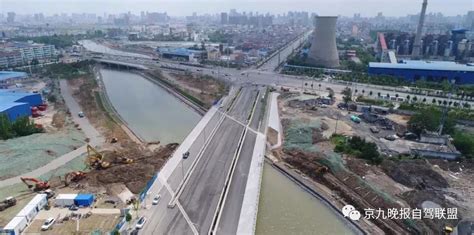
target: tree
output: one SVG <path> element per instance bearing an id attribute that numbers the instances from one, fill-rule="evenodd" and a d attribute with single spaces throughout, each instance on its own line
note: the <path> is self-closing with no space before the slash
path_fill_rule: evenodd
<path id="1" fill-rule="evenodd" d="M 439 126 L 441 122 L 442 113 L 438 108 L 430 107 L 432 108 L 423 109 L 418 113 L 412 116 L 408 122 L 408 129 L 415 134 L 419 135 L 425 130 L 429 131 L 434 132 L 438 131 Z M 449 114 L 445 121 L 443 130 L 443 134 L 450 134 L 454 132 L 455 122 L 452 116 Z"/>
<path id="2" fill-rule="evenodd" d="M 372 96 L 373 94 L 373 92 L 371 90 L 369 93 L 369 96 Z"/>
<path id="3" fill-rule="evenodd" d="M 466 101 L 463 105 L 464 108 L 466 109 L 470 109 L 471 105 L 467 102 Z"/>
<path id="4" fill-rule="evenodd" d="M 5 140 L 10 138 L 13 137 L 11 126 L 11 124 L 6 114 L 0 114 L 0 139 L 1 139 Z"/>
<path id="5" fill-rule="evenodd" d="M 453 143 L 458 151 L 460 151 L 465 157 L 469 158 L 473 158 L 474 156 L 474 135 L 462 132 L 456 132 L 453 137 L 454 140 Z"/>
<path id="6" fill-rule="evenodd" d="M 362 94 L 366 93 L 365 92 L 365 90 L 362 90 Z"/>
<path id="7" fill-rule="evenodd" d="M 398 92 L 396 95 L 395 93 L 395 97 L 399 98 L 397 97 L 399 97 Z"/>
<path id="8" fill-rule="evenodd" d="M 417 96 L 414 96 L 412 100 L 415 102 L 418 100 Z"/>
<path id="9" fill-rule="evenodd" d="M 381 97 L 381 93 L 379 91 L 378 93 L 378 97 Z"/>
<path id="10" fill-rule="evenodd" d="M 407 95 L 406 99 L 408 100 L 406 101 L 410 101 L 411 100 L 411 96 L 409 95 Z"/>
<path id="11" fill-rule="evenodd" d="M 352 100 L 352 92 L 350 88 L 347 87 L 340 93 L 343 94 L 343 100 L 346 105 L 347 105 L 348 102 Z"/>
<path id="12" fill-rule="evenodd" d="M 425 103 L 427 101 L 426 98 L 423 98 L 422 102 Z"/>
<path id="13" fill-rule="evenodd" d="M 125 218 L 126 222 L 130 222 L 132 219 L 132 215 L 129 213 L 127 213 Z"/>
<path id="14" fill-rule="evenodd" d="M 432 104 L 436 104 L 436 99 L 433 98 L 432 100 Z"/>

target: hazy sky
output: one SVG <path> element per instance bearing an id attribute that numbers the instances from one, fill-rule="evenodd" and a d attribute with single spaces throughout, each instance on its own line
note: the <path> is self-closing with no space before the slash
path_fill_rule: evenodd
<path id="1" fill-rule="evenodd" d="M 101 14 L 105 12 L 110 13 L 118 13 L 130 11 L 137 14 L 141 11 L 157 11 L 161 12 L 166 11 L 170 15 L 174 15 L 178 16 L 189 15 L 193 12 L 202 13 L 216 13 L 226 11 L 232 8 L 242 11 L 257 11 L 261 13 L 271 12 L 274 13 L 283 13 L 291 10 L 315 12 L 321 15 L 342 15 L 351 16 L 355 13 L 360 13 L 364 16 L 373 16 L 382 11 L 387 16 L 397 16 L 409 14 L 414 14 L 420 11 L 422 0 L 0 0 L 0 11 L 4 13 L 14 11 L 21 14 L 26 13 L 35 13 L 42 12 L 48 15 L 59 13 L 85 12 Z M 427 12 L 440 12 L 446 15 L 452 15 L 465 14 L 470 10 L 474 10 L 474 0 L 429 0 L 428 8 Z"/>

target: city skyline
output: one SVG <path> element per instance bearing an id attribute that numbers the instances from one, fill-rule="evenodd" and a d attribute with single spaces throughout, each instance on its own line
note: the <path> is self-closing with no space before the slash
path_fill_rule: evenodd
<path id="1" fill-rule="evenodd" d="M 377 15 L 380 11 L 386 16 L 405 16 L 409 14 L 418 14 L 420 10 L 422 1 L 404 0 L 399 1 L 383 0 L 367 0 L 363 1 L 351 0 L 333 0 L 330 5 L 324 0 L 299 0 L 293 1 L 279 0 L 275 1 L 265 0 L 245 0 L 241 1 L 221 0 L 199 0 L 195 1 L 187 0 L 160 0 L 156 1 L 146 0 L 133 1 L 129 0 L 105 0 L 101 1 L 108 6 L 105 8 L 97 8 L 97 2 L 90 0 L 79 1 L 75 0 L 66 1 L 50 0 L 39 1 L 35 0 L 22 0 L 18 1 L 8 0 L 0 0 L 0 5 L 1 13 L 5 14 L 12 11 L 18 14 L 26 14 L 43 13 L 47 15 L 51 15 L 63 13 L 77 13 L 114 14 L 128 12 L 138 14 L 142 11 L 157 12 L 166 12 L 172 16 L 185 16 L 190 15 L 195 12 L 198 14 L 216 14 L 222 12 L 227 12 L 231 9 L 235 9 L 240 12 L 253 12 L 279 14 L 285 13 L 289 11 L 303 11 L 314 12 L 321 15 L 331 15 L 352 16 L 359 13 L 363 16 L 371 17 Z M 467 11 L 474 8 L 472 0 L 453 0 L 448 2 L 443 0 L 430 0 L 428 6 L 427 13 L 441 13 L 447 16 L 465 15 Z M 365 8 L 361 8 L 362 4 Z M 53 9 L 51 5 L 55 6 Z"/>

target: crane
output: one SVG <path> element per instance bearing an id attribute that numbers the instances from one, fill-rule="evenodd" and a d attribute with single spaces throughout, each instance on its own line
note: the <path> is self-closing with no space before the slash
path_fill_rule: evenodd
<path id="1" fill-rule="evenodd" d="M 49 188 L 51 187 L 47 181 L 42 181 L 38 179 L 34 178 L 26 177 L 21 177 L 22 182 L 26 184 L 28 187 L 29 188 L 35 188 L 32 190 L 37 191 L 45 190 Z M 30 182 L 34 183 L 32 184 L 28 183 Z"/>

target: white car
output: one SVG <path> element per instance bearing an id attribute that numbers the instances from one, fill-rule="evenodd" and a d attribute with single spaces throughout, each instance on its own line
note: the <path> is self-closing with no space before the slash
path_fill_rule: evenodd
<path id="1" fill-rule="evenodd" d="M 48 230 L 54 223 L 55 221 L 55 218 L 51 217 L 47 219 L 41 227 L 41 230 L 46 231 L 44 230 Z"/>
<path id="2" fill-rule="evenodd" d="M 140 217 L 135 227 L 136 229 L 140 229 L 143 228 L 143 227 L 147 220 L 146 217 Z"/>
<path id="3" fill-rule="evenodd" d="M 158 194 L 158 195 L 155 196 L 152 202 L 152 205 L 157 205 L 159 202 L 161 197 L 162 196 Z"/>

